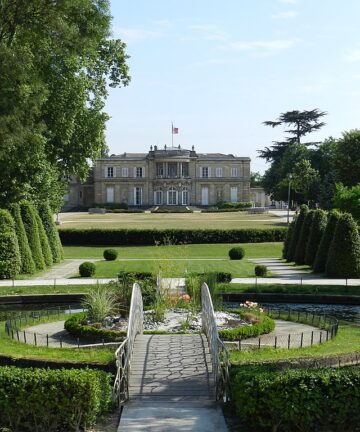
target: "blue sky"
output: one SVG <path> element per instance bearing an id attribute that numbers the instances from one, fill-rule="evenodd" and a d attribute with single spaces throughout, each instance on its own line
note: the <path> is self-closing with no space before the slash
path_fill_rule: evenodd
<path id="1" fill-rule="evenodd" d="M 282 129 L 271 129 L 260 124 L 266 120 L 274 120 L 280 112 L 317 108 L 327 112 L 326 126 L 312 138 L 321 140 L 329 136 L 339 137 L 343 131 L 359 127 L 360 99 L 360 0 L 352 0 L 178 0 L 112 0 L 113 36 L 126 42 L 132 81 L 127 88 L 111 89 L 106 108 L 111 117 L 107 127 L 107 140 L 111 154 L 126 151 L 145 152 L 153 145 L 171 144 L 171 121 L 179 130 L 179 135 L 175 136 L 174 144 L 190 149 L 193 144 L 198 152 L 222 152 L 252 157 L 252 170 L 263 172 L 266 167 L 263 160 L 256 158 L 256 151 L 283 137 Z"/>

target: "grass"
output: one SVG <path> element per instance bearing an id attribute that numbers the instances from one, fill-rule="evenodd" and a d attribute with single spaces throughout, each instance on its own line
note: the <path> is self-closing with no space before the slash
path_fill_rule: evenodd
<path id="1" fill-rule="evenodd" d="M 21 359 L 44 360 L 64 362 L 70 362 L 90 364 L 110 364 L 114 363 L 114 348 L 94 349 L 87 349 L 85 350 L 77 349 L 37 347 L 29 345 L 13 340 L 5 335 L 5 322 L 0 322 L 0 356 L 7 356 L 13 359 Z"/>
<path id="2" fill-rule="evenodd" d="M 97 214 L 77 213 L 61 213 L 59 218 L 61 223 L 61 228 L 104 228 L 161 229 L 172 228 L 195 229 L 214 228 L 228 229 L 253 228 L 286 227 L 286 222 L 276 216 L 269 214 L 256 215 L 245 212 L 232 212 L 230 213 L 190 213 L 146 214 L 142 213 L 138 214 L 112 214 L 110 213 L 101 215 Z"/>
<path id="3" fill-rule="evenodd" d="M 284 285 L 280 284 L 256 284 L 258 285 L 250 284 L 242 284 L 230 283 L 228 284 L 223 284 L 219 285 L 219 291 L 226 293 L 277 293 L 300 294 L 332 295 L 360 295 L 360 286 L 323 285 L 311 285 L 291 284 Z"/>
<path id="4" fill-rule="evenodd" d="M 340 324 L 338 334 L 335 338 L 328 342 L 310 347 L 293 349 L 281 349 L 265 348 L 248 352 L 240 351 L 232 351 L 230 354 L 230 359 L 232 363 L 245 364 L 272 361 L 296 359 L 297 358 L 307 358 L 324 357 L 333 355 L 337 355 L 360 351 L 360 326 L 349 324 Z"/>
<path id="5" fill-rule="evenodd" d="M 280 241 L 271 243 L 257 243 L 235 244 L 224 243 L 222 244 L 199 244 L 177 245 L 155 246 L 123 246 L 119 247 L 107 246 L 64 246 L 65 259 L 103 259 L 103 250 L 109 248 L 117 250 L 118 254 L 118 260 L 125 259 L 146 259 L 153 258 L 163 259 L 164 257 L 169 258 L 219 258 L 228 259 L 228 250 L 239 245 L 245 249 L 245 258 L 280 257 L 283 245 Z"/>
<path id="6" fill-rule="evenodd" d="M 59 285 L 55 286 L 52 284 L 44 286 L 43 285 L 25 286 L 19 286 L 11 287 L 13 286 L 5 287 L 6 286 L 0 287 L 0 295 L 15 295 L 52 294 L 57 294 L 80 293 L 85 293 L 95 286 L 93 285 Z"/>

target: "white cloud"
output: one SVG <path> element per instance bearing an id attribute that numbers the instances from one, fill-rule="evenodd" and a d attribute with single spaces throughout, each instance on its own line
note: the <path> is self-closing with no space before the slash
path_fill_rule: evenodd
<path id="1" fill-rule="evenodd" d="M 355 49 L 348 51 L 348 53 L 344 56 L 344 60 L 348 62 L 356 62 L 360 61 L 360 49 Z"/>
<path id="2" fill-rule="evenodd" d="M 246 41 L 239 41 L 233 42 L 227 46 L 234 51 L 244 51 L 252 53 L 254 55 L 269 55 L 274 54 L 280 51 L 288 49 L 295 45 L 300 40 L 294 39 L 287 40 L 286 39 L 282 40 L 268 40 Z"/>
<path id="3" fill-rule="evenodd" d="M 298 12 L 296 11 L 288 11 L 284 12 L 280 12 L 272 15 L 272 18 L 277 19 L 284 19 L 295 18 L 298 14 Z"/>
<path id="4" fill-rule="evenodd" d="M 116 37 L 120 37 L 125 43 L 139 42 L 139 41 L 157 38 L 160 38 L 164 36 L 163 32 L 156 30 L 149 30 L 141 28 L 115 28 L 114 30 Z"/>

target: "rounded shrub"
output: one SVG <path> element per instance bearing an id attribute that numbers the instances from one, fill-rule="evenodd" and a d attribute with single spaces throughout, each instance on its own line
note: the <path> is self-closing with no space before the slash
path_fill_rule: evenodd
<path id="1" fill-rule="evenodd" d="M 324 273 L 326 268 L 326 264 L 331 243 L 333 236 L 335 231 L 336 225 L 340 217 L 340 213 L 336 210 L 332 210 L 329 214 L 326 226 L 319 245 L 313 268 L 315 273 Z"/>
<path id="2" fill-rule="evenodd" d="M 94 275 L 96 270 L 96 267 L 94 263 L 90 262 L 83 262 L 79 267 L 79 273 L 81 277 L 90 277 Z"/>
<path id="3" fill-rule="evenodd" d="M 228 253 L 229 256 L 231 260 L 240 260 L 245 256 L 245 252 L 244 248 L 240 247 L 235 247 L 231 249 L 230 249 Z"/>
<path id="4" fill-rule="evenodd" d="M 39 233 L 40 242 L 43 255 L 45 264 L 49 268 L 53 263 L 52 253 L 51 250 L 48 239 L 41 219 L 36 208 L 34 210 Z"/>
<path id="5" fill-rule="evenodd" d="M 327 217 L 326 212 L 320 209 L 316 209 L 314 213 L 312 222 L 308 241 L 306 249 L 305 260 L 305 264 L 310 265 L 308 266 L 313 266 L 316 256 L 321 240 L 323 234 L 326 227 L 327 221 Z"/>
<path id="6" fill-rule="evenodd" d="M 22 219 L 28 240 L 34 263 L 37 270 L 42 270 L 45 268 L 45 264 L 44 257 L 42 251 L 37 220 L 36 217 L 36 213 L 33 205 L 29 202 L 23 202 L 20 207 Z"/>
<path id="7" fill-rule="evenodd" d="M 311 226 L 313 221 L 314 211 L 310 210 L 306 215 L 304 220 L 298 241 L 295 254 L 294 260 L 296 264 L 305 264 L 305 258 L 306 250 L 309 238 Z"/>
<path id="8" fill-rule="evenodd" d="M 255 275 L 258 277 L 266 277 L 267 273 L 267 267 L 264 265 L 256 265 L 255 268 Z"/>
<path id="9" fill-rule="evenodd" d="M 117 259 L 118 253 L 115 249 L 107 249 L 103 251 L 103 256 L 106 261 L 113 261 Z"/>
<path id="10" fill-rule="evenodd" d="M 344 278 L 360 278 L 360 239 L 358 227 L 352 216 L 346 213 L 341 215 L 337 223 L 331 244 L 326 265 L 326 275 L 331 277 Z"/>
<path id="11" fill-rule="evenodd" d="M 31 251 L 25 229 L 21 216 L 20 206 L 17 204 L 13 204 L 11 208 L 11 212 L 15 223 L 15 229 L 17 236 L 18 241 L 21 260 L 21 266 L 20 273 L 27 274 L 33 274 L 35 271 L 35 264 L 33 260 Z"/>
<path id="12" fill-rule="evenodd" d="M 17 238 L 14 230 L 8 229 L 0 229 L 0 279 L 14 279 L 20 270 L 21 263 L 20 259 L 20 255 Z"/>
<path id="13" fill-rule="evenodd" d="M 297 216 L 291 241 L 287 250 L 287 254 L 286 259 L 289 263 L 290 262 L 294 261 L 297 245 L 299 240 L 302 227 L 303 224 L 306 216 L 309 210 L 308 206 L 306 205 L 301 205 L 299 215 Z"/>
<path id="14" fill-rule="evenodd" d="M 41 220 L 47 236 L 52 255 L 53 263 L 59 263 L 62 258 L 62 247 L 57 228 L 54 222 L 53 218 L 53 214 L 48 203 L 44 202 L 38 205 L 38 209 Z"/>

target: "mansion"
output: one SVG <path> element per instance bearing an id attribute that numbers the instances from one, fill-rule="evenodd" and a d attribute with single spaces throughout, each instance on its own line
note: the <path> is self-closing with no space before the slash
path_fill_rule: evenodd
<path id="1" fill-rule="evenodd" d="M 125 203 L 130 206 L 211 206 L 220 201 L 250 201 L 250 157 L 237 157 L 231 154 L 211 153 L 197 153 L 194 148 L 189 150 L 178 147 L 168 147 L 160 148 L 151 146 L 149 153 L 125 153 L 97 159 L 95 164 L 87 181 L 81 184 L 75 180 L 70 181 L 69 192 L 65 197 L 65 209 L 98 205 L 115 204 Z"/>

